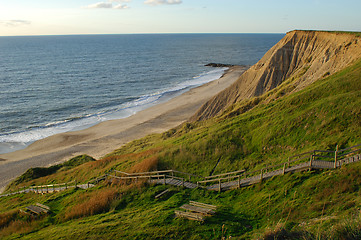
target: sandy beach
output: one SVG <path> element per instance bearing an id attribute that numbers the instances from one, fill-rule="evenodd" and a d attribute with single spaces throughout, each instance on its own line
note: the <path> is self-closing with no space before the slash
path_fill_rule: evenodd
<path id="1" fill-rule="evenodd" d="M 2 192 L 11 181 L 31 167 L 42 167 L 51 165 L 65 161 L 75 156 L 82 154 L 87 154 L 98 159 L 132 140 L 138 139 L 152 133 L 161 133 L 177 126 L 187 120 L 208 100 L 219 92 L 228 87 L 237 80 L 247 68 L 236 66 L 230 68 L 221 78 L 193 89 L 164 103 L 159 104 L 144 110 L 124 119 L 106 121 L 84 130 L 64 133 L 51 136 L 47 138 L 37 141 L 29 146 L 25 149 L 10 153 L 0 155 L 0 192 Z"/>

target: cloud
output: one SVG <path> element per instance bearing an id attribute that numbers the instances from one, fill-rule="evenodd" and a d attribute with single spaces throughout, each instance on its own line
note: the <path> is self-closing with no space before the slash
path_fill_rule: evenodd
<path id="1" fill-rule="evenodd" d="M 25 25 L 30 25 L 31 23 L 30 21 L 24 20 L 3 20 L 5 21 L 0 21 L 0 24 L 5 26 L 8 27 L 17 27 Z"/>
<path id="2" fill-rule="evenodd" d="M 112 8 L 115 9 L 126 9 L 130 8 L 126 5 L 119 4 L 117 5 L 116 5 Z"/>
<path id="3" fill-rule="evenodd" d="M 182 0 L 148 0 L 144 1 L 144 4 L 153 5 L 151 6 L 164 5 L 170 5 L 181 4 L 182 2 Z"/>
<path id="4" fill-rule="evenodd" d="M 98 3 L 92 4 L 86 7 L 91 9 L 104 8 L 113 8 L 113 4 L 112 3 L 104 2 L 100 2 Z"/>
<path id="5" fill-rule="evenodd" d="M 91 9 L 128 9 L 129 7 L 125 4 L 121 4 L 123 2 L 131 2 L 131 0 L 110 0 L 106 2 L 100 2 L 93 4 L 87 6 L 86 8 Z M 119 3 L 119 4 L 113 5 L 113 2 Z"/>

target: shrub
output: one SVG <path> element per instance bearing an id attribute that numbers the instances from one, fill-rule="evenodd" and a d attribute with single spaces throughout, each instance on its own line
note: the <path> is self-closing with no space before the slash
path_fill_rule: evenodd
<path id="1" fill-rule="evenodd" d="M 106 212 L 110 210 L 111 203 L 119 196 L 118 192 L 116 188 L 108 188 L 93 192 L 91 195 L 86 195 L 85 198 L 89 198 L 89 199 L 81 203 L 74 206 L 65 214 L 64 219 L 65 220 L 73 219 L 82 217 L 89 216 L 101 213 Z"/>
<path id="2" fill-rule="evenodd" d="M 272 229 L 270 229 L 266 231 L 261 239 L 266 240 L 278 240 L 295 239 L 303 239 L 305 240 L 310 239 L 314 239 L 314 237 L 309 233 L 305 231 L 295 231 L 286 229 L 285 224 L 281 223 L 279 223 Z"/>
<path id="3" fill-rule="evenodd" d="M 10 211 L 12 212 L 8 212 L 0 214 L 0 229 L 1 229 L 8 226 L 14 219 L 15 221 L 15 219 L 17 215 L 17 211 Z"/>
<path id="4" fill-rule="evenodd" d="M 36 227 L 38 223 L 34 221 L 26 221 L 17 220 L 10 222 L 10 224 L 6 227 L 0 230 L 0 238 L 10 235 L 14 233 L 21 234 L 27 233 L 31 231 Z"/>
<path id="5" fill-rule="evenodd" d="M 27 233 L 33 230 L 35 228 L 34 227 L 39 223 L 34 221 L 33 217 L 26 216 L 25 218 L 20 216 L 17 211 L 11 211 L 4 213 L 0 214 L 0 239 L 3 237 L 10 235 L 14 233 L 22 234 L 23 233 Z"/>

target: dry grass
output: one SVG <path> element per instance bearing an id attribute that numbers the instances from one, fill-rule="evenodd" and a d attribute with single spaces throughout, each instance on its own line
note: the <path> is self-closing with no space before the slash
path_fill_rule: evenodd
<path id="1" fill-rule="evenodd" d="M 85 194 L 82 198 L 83 202 L 74 206 L 68 211 L 65 214 L 63 218 L 66 220 L 89 216 L 105 212 L 110 210 L 111 203 L 119 197 L 119 193 L 116 188 L 112 187 L 113 188 L 107 188 L 93 192 L 90 194 Z"/>
<path id="2" fill-rule="evenodd" d="M 144 159 L 142 162 L 141 162 L 133 166 L 129 169 L 129 172 L 133 173 L 146 172 L 153 171 L 157 170 L 158 161 L 158 157 L 155 156 Z"/>
<path id="3" fill-rule="evenodd" d="M 22 234 L 31 232 L 38 224 L 37 222 L 33 221 L 28 221 L 14 220 L 16 221 L 12 221 L 7 227 L 1 229 L 0 234 L 0 238 L 13 234 L 13 233 Z"/>
<path id="4" fill-rule="evenodd" d="M 14 221 L 15 218 L 16 220 L 17 212 L 18 211 L 12 211 L 8 212 L 0 214 L 0 229 L 1 229 L 8 226 L 12 221 Z"/>
<path id="5" fill-rule="evenodd" d="M 302 239 L 306 240 L 309 239 L 313 239 L 313 236 L 309 233 L 305 231 L 293 231 L 287 230 L 284 223 L 279 222 L 274 228 L 270 228 L 265 231 L 263 235 L 260 239 L 267 240 L 278 240 L 291 239 Z"/>
<path id="6" fill-rule="evenodd" d="M 93 169 L 94 169 L 107 166 L 108 165 L 112 162 L 115 162 L 123 158 L 120 156 L 108 156 L 110 157 L 106 157 L 102 159 L 92 162 L 86 163 Z"/>
<path id="7" fill-rule="evenodd" d="M 27 233 L 33 230 L 36 226 L 38 223 L 34 221 L 32 217 L 30 217 L 19 219 L 19 215 L 18 211 L 14 210 L 12 211 L 0 214 L 0 239 L 3 237 L 10 235 L 14 233 L 22 234 L 23 233 Z"/>

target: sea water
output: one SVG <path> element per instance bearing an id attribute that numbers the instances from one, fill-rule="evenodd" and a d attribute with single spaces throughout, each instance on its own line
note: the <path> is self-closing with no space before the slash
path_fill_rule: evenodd
<path id="1" fill-rule="evenodd" d="M 227 68 L 212 68 L 203 66 L 210 62 L 240 65 L 253 65 L 264 55 L 266 51 L 282 38 L 284 34 L 136 34 L 134 35 L 91 35 L 0 37 L 0 153 L 6 153 L 20 149 L 35 141 L 58 133 L 84 129 L 103 121 L 124 118 L 151 106 L 168 100 L 190 89 L 219 78 Z"/>

